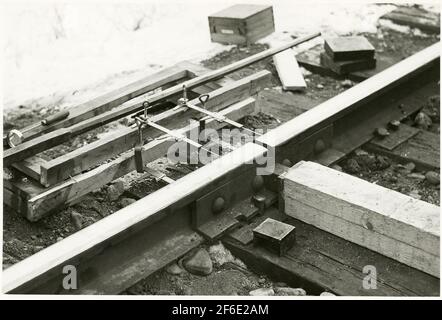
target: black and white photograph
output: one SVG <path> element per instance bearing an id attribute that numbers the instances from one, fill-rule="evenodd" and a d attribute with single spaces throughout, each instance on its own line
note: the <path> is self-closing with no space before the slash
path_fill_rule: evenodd
<path id="1" fill-rule="evenodd" d="M 2 244 L 1 300 L 37 299 L 194 300 L 194 308 L 177 302 L 165 311 L 167 315 L 204 317 L 214 315 L 272 315 L 272 300 L 307 300 L 440 298 L 440 1 L 406 2 L 250 0 L 38 1 L 0 1 L 2 48 L 0 98 L 3 117 Z M 205 307 L 198 299 L 232 302 Z"/>

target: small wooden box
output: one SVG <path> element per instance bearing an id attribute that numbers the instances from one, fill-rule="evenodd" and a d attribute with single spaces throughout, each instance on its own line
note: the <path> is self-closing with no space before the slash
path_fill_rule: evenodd
<path id="1" fill-rule="evenodd" d="M 338 37 L 325 39 L 324 44 L 325 51 L 327 52 L 334 61 L 356 60 L 369 59 L 374 59 L 375 49 L 371 43 L 363 36 L 349 36 L 347 37 Z"/>
<path id="2" fill-rule="evenodd" d="M 275 252 L 280 256 L 283 256 L 294 244 L 296 240 L 296 236 L 295 233 L 296 229 L 294 226 L 275 220 L 271 218 L 267 218 L 267 219 L 254 229 L 253 230 L 253 240 L 255 245 L 262 245 L 267 248 Z"/>
<path id="3" fill-rule="evenodd" d="M 233 44 L 248 45 L 274 32 L 275 30 L 273 12 L 272 6 L 266 5 L 260 5 L 238 4 L 216 13 L 209 16 L 209 24 L 211 37 L 211 41 L 226 44 Z"/>

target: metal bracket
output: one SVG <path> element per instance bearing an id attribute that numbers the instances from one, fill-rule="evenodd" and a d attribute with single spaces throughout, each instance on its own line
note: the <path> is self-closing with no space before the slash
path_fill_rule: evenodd
<path id="1" fill-rule="evenodd" d="M 277 197 L 275 193 L 264 189 L 264 182 L 261 176 L 256 176 L 256 167 L 252 167 L 237 175 L 231 180 L 222 185 L 208 194 L 196 200 L 192 214 L 192 226 L 206 238 L 212 241 L 219 238 L 243 221 L 248 221 L 262 211 L 256 205 L 260 206 L 253 199 L 256 197 L 263 199 L 262 205 L 267 207 L 276 202 Z"/>

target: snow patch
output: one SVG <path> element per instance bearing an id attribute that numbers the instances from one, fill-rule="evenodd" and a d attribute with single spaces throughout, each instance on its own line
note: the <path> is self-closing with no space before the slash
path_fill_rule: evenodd
<path id="1" fill-rule="evenodd" d="M 3 87 L 5 108 L 35 103 L 45 106 L 69 107 L 92 99 L 183 60 L 198 62 L 231 47 L 211 42 L 207 16 L 238 2 L 234 0 L 205 1 L 201 0 L 171 1 L 150 0 L 143 2 L 82 2 L 13 2 L 3 3 L 1 8 L 4 31 Z M 313 1 L 299 2 L 282 0 L 273 2 L 276 32 L 260 41 L 274 46 L 292 40 L 292 36 L 300 36 L 319 30 L 325 35 L 340 35 L 364 32 L 376 32 L 377 18 L 394 9 L 394 5 L 365 4 L 359 2 Z M 297 48 L 298 52 L 322 42 L 322 38 L 318 38 Z M 268 4 L 272 2 L 261 0 L 248 0 L 247 3 Z"/>

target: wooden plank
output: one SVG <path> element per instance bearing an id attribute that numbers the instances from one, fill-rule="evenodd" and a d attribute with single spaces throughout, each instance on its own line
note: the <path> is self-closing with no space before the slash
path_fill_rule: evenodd
<path id="1" fill-rule="evenodd" d="M 70 115 L 64 120 L 48 126 L 39 126 L 24 133 L 24 141 L 29 140 L 48 132 L 67 127 L 110 110 L 129 100 L 174 81 L 184 80 L 188 76 L 187 71 L 180 66 L 176 65 L 159 71 L 134 82 L 86 102 L 76 106 L 69 108 Z M 22 129 L 26 130 L 27 128 Z"/>
<path id="2" fill-rule="evenodd" d="M 332 233 L 432 275 L 439 278 L 440 226 L 439 207 L 430 204 L 373 184 L 347 174 L 310 162 L 300 162 L 288 171 L 284 177 L 284 191 L 285 211 L 288 215 Z"/>
<path id="3" fill-rule="evenodd" d="M 76 176 L 49 189 L 42 188 L 37 185 L 30 182 L 26 183 L 21 182 L 28 191 L 30 187 L 36 188 L 40 192 L 36 192 L 31 188 L 32 194 L 28 196 L 28 211 L 22 212 L 29 220 L 34 221 L 53 211 L 78 199 L 84 195 L 134 170 L 135 166 L 134 156 L 132 150 L 124 153 L 116 159 L 108 163 L 104 164 L 85 173 Z M 142 150 L 144 163 L 148 163 L 166 155 L 169 149 L 176 141 L 162 139 L 158 139 L 144 145 Z M 254 99 L 250 98 L 220 111 L 221 114 L 237 120 L 243 117 L 254 110 L 255 103 Z M 207 124 L 207 128 L 211 128 L 218 129 L 226 125 L 208 118 Z M 181 132 L 183 134 L 192 129 L 197 127 L 197 123 L 193 123 Z M 17 184 L 12 186 L 17 188 Z"/>
<path id="4" fill-rule="evenodd" d="M 410 139 L 391 150 L 385 149 L 378 146 L 376 144 L 370 143 L 366 146 L 367 150 L 373 151 L 390 157 L 401 163 L 414 162 L 419 170 L 436 170 L 440 168 L 440 140 L 439 135 L 426 131 L 421 131 Z"/>
<path id="5" fill-rule="evenodd" d="M 243 261 L 254 271 L 268 275 L 274 281 L 281 281 L 293 287 L 303 287 L 309 294 L 318 295 L 325 290 L 343 296 L 439 296 L 439 279 L 423 272 L 396 261 L 298 220 L 289 217 L 285 222 L 293 225 L 297 228 L 296 245 L 284 256 L 280 257 L 264 248 L 250 244 L 248 236 L 243 236 L 236 241 L 231 237 L 222 240 L 227 248 L 237 257 Z M 373 290 L 368 290 L 363 287 L 363 282 L 367 275 L 363 270 L 366 265 L 375 265 L 377 273 L 377 288 Z M 268 215 L 267 211 L 264 216 Z"/>
<path id="6" fill-rule="evenodd" d="M 304 90 L 307 86 L 292 49 L 288 49 L 273 56 L 273 61 L 277 71 L 284 90 L 294 90 L 292 91 L 300 90 Z"/>
<path id="7" fill-rule="evenodd" d="M 324 41 L 324 48 L 328 55 L 335 61 L 355 60 L 364 59 L 373 59 L 375 53 L 375 49 L 371 43 L 363 36 L 348 36 L 344 37 L 340 37 L 326 38 Z"/>
<path id="8" fill-rule="evenodd" d="M 13 167 L 31 178 L 37 181 L 40 181 L 40 177 L 41 171 L 40 167 L 41 165 L 45 165 L 48 159 L 48 158 L 44 159 L 40 156 L 33 156 L 31 157 L 26 159 L 20 162 L 15 163 L 11 166 Z"/>
<path id="9" fill-rule="evenodd" d="M 398 8 L 382 16 L 381 19 L 387 19 L 401 25 L 406 25 L 412 27 L 418 28 L 424 31 L 432 33 L 440 33 L 440 14 L 430 12 L 420 8 L 410 7 L 398 7 Z"/>
<path id="10" fill-rule="evenodd" d="M 366 104 L 385 93 L 390 91 L 393 87 L 405 82 L 413 76 L 431 67 L 433 63 L 437 63 L 440 55 L 440 44 L 437 43 L 398 63 L 386 70 L 353 87 L 289 121 L 259 137 L 258 141 L 268 146 L 276 147 L 281 146 L 287 143 L 292 143 L 316 128 L 332 123 L 350 112 L 354 107 Z"/>
<path id="11" fill-rule="evenodd" d="M 119 119 L 142 109 L 144 101 L 137 101 L 132 103 L 128 103 L 116 109 L 101 114 L 93 118 L 79 123 L 67 129 L 60 129 L 26 142 L 16 147 L 5 150 L 3 156 L 3 162 L 4 166 L 8 166 L 15 162 L 20 161 L 31 156 L 68 140 L 75 136 Z M 184 84 L 190 90 L 194 88 L 223 77 L 228 74 L 233 72 L 292 47 L 312 39 L 320 35 L 320 33 L 316 33 L 303 37 L 301 37 L 282 46 L 263 51 L 231 64 L 198 77 L 191 79 L 150 96 L 146 100 L 152 104 L 156 102 L 161 101 L 171 96 L 181 93 Z"/>
<path id="12" fill-rule="evenodd" d="M 390 151 L 419 133 L 420 131 L 419 129 L 403 124 L 401 124 L 397 130 L 390 130 L 390 135 L 386 137 L 382 138 L 381 137 L 377 137 L 371 140 L 370 143 L 379 147 Z"/>
<path id="13" fill-rule="evenodd" d="M 376 68 L 376 58 L 368 59 L 356 60 L 338 61 L 334 61 L 326 52 L 321 52 L 320 56 L 320 60 L 321 64 L 327 67 L 336 73 L 342 75 L 357 71 Z"/>
<path id="14" fill-rule="evenodd" d="M 249 143 L 195 171 L 113 214 L 93 224 L 14 265 L 4 271 L 2 284 L 3 292 L 9 292 L 62 265 L 94 248 L 142 222 L 151 221 L 158 221 L 160 212 L 165 213 L 168 209 L 179 208 L 187 205 L 197 197 L 201 197 L 214 181 L 218 181 L 230 173 L 234 173 L 239 169 L 243 168 L 245 164 L 265 154 L 266 149 L 256 144 Z"/>
<path id="15" fill-rule="evenodd" d="M 128 127 L 111 134 L 101 139 L 86 145 L 62 156 L 42 164 L 41 169 L 41 178 L 40 182 L 45 186 L 53 185 L 64 180 L 70 176 L 73 176 L 82 172 L 101 162 L 132 148 L 138 143 L 138 129 Z M 205 105 L 205 108 L 212 111 L 218 111 L 223 108 L 236 102 L 255 94 L 266 85 L 271 73 L 267 71 L 261 71 L 212 92 L 211 97 Z M 197 112 L 182 107 L 175 110 L 169 110 L 163 113 L 151 117 L 150 120 L 159 124 L 163 125 L 172 129 L 187 121 L 193 116 L 199 115 Z M 157 130 L 147 126 L 143 131 L 143 136 L 154 138 L 162 134 Z M 201 102 L 197 99 L 190 102 L 195 105 L 200 106 Z M 178 116 L 183 118 L 177 121 Z"/>
<path id="16" fill-rule="evenodd" d="M 177 81 L 182 79 L 191 78 L 201 75 L 210 71 L 210 70 L 200 65 L 187 61 L 183 61 L 170 68 L 165 69 L 148 77 L 119 89 L 122 90 L 121 94 L 128 91 L 131 88 L 135 90 L 137 88 L 136 84 L 145 80 L 152 83 L 144 89 L 154 89 L 154 86 L 165 86 L 163 81 L 156 79 L 162 76 L 166 76 L 166 80 Z M 12 166 L 16 169 L 24 173 L 34 179 L 40 182 L 40 165 L 44 164 L 47 159 L 37 159 L 35 156 L 20 162 L 14 163 Z M 58 122 L 49 128 L 43 128 L 53 130 L 58 127 L 77 123 L 93 110 L 88 111 L 84 114 L 79 112 L 84 110 L 86 104 L 94 105 L 95 102 L 107 100 L 104 98 L 97 98 L 85 104 L 70 108 L 70 115 L 80 114 L 81 116 L 68 118 L 65 123 Z M 219 88 L 223 85 L 233 82 L 234 80 L 225 76 L 223 79 L 208 83 L 202 86 L 194 88 L 193 91 L 199 94 L 203 94 L 208 93 Z M 117 100 L 110 103 L 98 104 L 99 108 L 113 108 Z M 138 92 L 134 92 L 131 96 L 135 97 L 139 95 Z M 106 94 L 107 98 L 112 94 Z"/>

